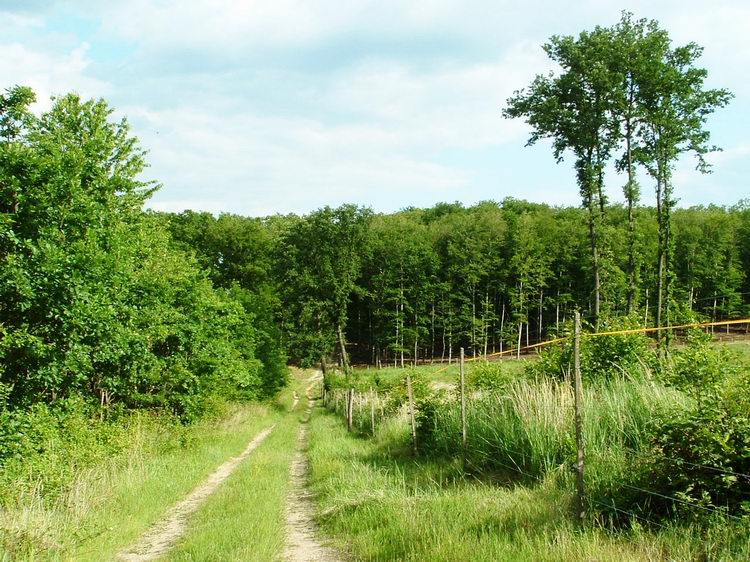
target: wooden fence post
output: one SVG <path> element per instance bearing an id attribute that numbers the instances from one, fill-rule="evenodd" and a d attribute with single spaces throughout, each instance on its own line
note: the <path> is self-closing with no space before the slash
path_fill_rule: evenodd
<path id="1" fill-rule="evenodd" d="M 416 428 L 415 419 L 414 404 L 412 387 L 412 383 L 410 373 L 407 372 L 407 387 L 408 399 L 410 415 L 412 438 L 413 451 L 416 456 L 417 451 L 417 447 Z"/>
<path id="2" fill-rule="evenodd" d="M 575 427 L 577 452 L 576 475 L 576 520 L 582 522 L 584 518 L 585 514 L 584 475 L 584 450 L 582 420 L 582 382 L 580 360 L 580 349 L 581 325 L 580 312 L 576 311 L 575 316 L 574 351 L 574 391 L 575 413 Z"/>
<path id="3" fill-rule="evenodd" d="M 460 363 L 459 367 L 460 381 L 460 395 L 461 417 L 462 439 L 462 450 L 464 471 L 466 469 L 467 459 L 467 434 L 466 411 L 465 379 L 465 352 L 463 346 L 460 349 Z"/>
<path id="4" fill-rule="evenodd" d="M 373 437 L 375 434 L 375 406 L 376 394 L 371 388 L 370 392 L 371 406 L 371 431 Z"/>

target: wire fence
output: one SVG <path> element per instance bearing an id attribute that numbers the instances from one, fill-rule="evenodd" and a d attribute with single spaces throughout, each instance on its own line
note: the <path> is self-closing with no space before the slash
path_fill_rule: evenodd
<path id="1" fill-rule="evenodd" d="M 362 433 L 374 435 L 387 418 L 405 414 L 410 421 L 414 452 L 418 449 L 415 419 L 416 407 L 412 394 L 412 382 L 407 369 L 405 389 L 400 386 L 392 388 L 386 395 L 371 387 L 367 392 L 355 392 L 353 388 L 324 390 L 324 404 L 338 414 L 342 414 L 350 430 L 357 430 Z M 574 340 L 577 355 L 581 338 L 596 338 L 655 333 L 668 330 L 697 329 L 745 324 L 750 324 L 750 318 L 712 322 L 699 322 L 667 326 L 583 333 L 579 328 L 571 334 L 522 347 L 520 351 L 532 351 Z M 575 468 L 580 475 L 580 486 L 577 491 L 583 515 L 584 500 L 589 506 L 594 505 L 656 528 L 666 528 L 662 523 L 620 505 L 612 497 L 603 501 L 598 497 L 584 498 L 583 482 L 584 452 L 583 437 L 579 436 L 577 444 L 578 458 Z M 621 481 L 620 487 L 645 496 L 656 498 L 676 508 L 689 509 L 702 514 L 737 521 L 741 519 L 725 510 L 692 502 L 687 499 Z M 463 428 L 463 444 L 464 466 L 467 467 L 465 401 L 471 397 L 464 389 L 464 365 L 519 353 L 519 347 L 479 356 L 463 358 L 463 348 L 457 364 L 444 366 L 428 374 L 433 378 L 453 367 L 459 367 L 460 377 L 458 382 L 461 398 L 461 413 Z M 537 483 L 542 477 L 523 468 L 530 455 L 493 441 L 497 453 L 493 458 L 492 463 Z M 750 475 L 728 468 L 680 460 L 682 464 L 740 480 L 746 485 L 750 483 Z M 577 403 L 574 415 L 580 424 L 581 406 Z M 574 388 L 580 391 L 580 378 Z M 402 392 L 409 396 L 393 396 Z"/>

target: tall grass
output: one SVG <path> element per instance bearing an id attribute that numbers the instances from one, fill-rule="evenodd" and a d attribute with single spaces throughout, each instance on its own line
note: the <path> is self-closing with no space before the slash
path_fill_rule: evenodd
<path id="1" fill-rule="evenodd" d="M 271 406 L 255 404 L 227 405 L 219 416 L 188 426 L 182 426 L 165 417 L 134 415 L 121 421 L 115 430 L 118 446 L 107 449 L 109 456 L 72 450 L 66 452 L 60 443 L 52 442 L 32 460 L 16 459 L 11 469 L 4 469 L 0 510 L 0 560 L 110 560 L 118 550 L 132 542 L 171 505 L 186 494 L 226 458 L 240 452 L 252 435 L 280 416 Z M 78 428 L 83 434 L 76 447 L 96 447 L 96 439 L 89 439 L 84 428 Z M 96 422 L 92 422 L 90 432 L 97 432 Z M 75 460 L 85 458 L 88 462 L 77 465 Z M 59 467 L 55 475 L 55 461 Z"/>
<path id="2" fill-rule="evenodd" d="M 520 379 L 512 382 L 501 391 L 472 392 L 467 402 L 467 458 L 470 469 L 510 472 L 512 476 L 535 479 L 550 471 L 563 471 L 575 462 L 576 450 L 574 436 L 574 400 L 572 388 L 568 383 L 549 378 L 533 380 Z M 649 446 L 648 428 L 653 416 L 669 409 L 684 398 L 678 393 L 646 378 L 635 379 L 622 377 L 615 380 L 588 385 L 583 392 L 583 426 L 589 482 L 592 488 L 606 487 L 622 476 L 632 464 L 633 455 L 645 454 Z M 448 457 L 461 453 L 461 424 L 459 403 L 452 394 L 441 398 L 426 399 L 421 405 L 420 436 L 424 449 Z"/>
<path id="3" fill-rule="evenodd" d="M 750 545 L 736 529 L 711 529 L 707 532 L 667 524 L 667 528 L 653 532 L 636 526 L 613 534 L 595 525 L 578 526 L 570 516 L 570 495 L 557 472 L 548 472 L 532 486 L 497 486 L 483 479 L 465 478 L 459 462 L 427 456 L 410 457 L 407 426 L 398 417 L 385 420 L 372 440 L 348 434 L 342 423 L 332 415 L 315 415 L 312 423 L 310 451 L 312 486 L 318 500 L 322 528 L 356 560 L 385 561 L 475 562 L 589 560 L 607 561 L 706 560 L 748 560 Z"/>

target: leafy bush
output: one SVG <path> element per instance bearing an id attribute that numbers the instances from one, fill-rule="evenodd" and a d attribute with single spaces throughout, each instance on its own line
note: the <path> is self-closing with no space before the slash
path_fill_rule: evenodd
<path id="1" fill-rule="evenodd" d="M 580 360 L 582 376 L 587 379 L 611 378 L 636 369 L 645 363 L 650 363 L 652 354 L 649 349 L 650 340 L 642 334 L 637 333 L 616 335 L 600 336 L 585 332 L 581 336 L 580 353 Z M 572 371 L 574 344 L 570 329 L 565 333 L 570 337 L 560 344 L 548 346 L 540 351 L 538 360 L 529 364 L 528 370 L 531 374 L 564 378 Z M 603 323 L 599 332 L 626 330 L 640 327 L 639 320 L 627 318 Z"/>
<path id="2" fill-rule="evenodd" d="M 467 386 L 471 389 L 483 391 L 496 392 L 504 390 L 511 382 L 514 378 L 503 367 L 502 363 L 498 362 L 494 363 L 486 362 L 481 362 L 476 364 L 469 370 L 467 378 Z"/>
<path id="3" fill-rule="evenodd" d="M 724 509 L 731 513 L 750 513 L 750 372 L 743 368 L 739 357 L 726 348 L 711 345 L 710 338 L 699 332 L 691 334 L 685 347 L 674 352 L 663 372 L 664 378 L 692 398 L 692 407 L 671 410 L 667 415 L 657 417 L 652 429 L 652 440 L 655 454 L 648 466 L 647 483 L 650 490 L 710 509 Z M 648 500 L 658 511 L 665 512 L 681 505 L 662 498 L 652 497 Z M 706 513 L 701 509 L 686 510 L 693 515 Z"/>
<path id="4" fill-rule="evenodd" d="M 193 257 L 175 248 L 161 219 L 141 209 L 157 186 L 139 179 L 146 166 L 144 152 L 130 133 L 127 121 L 112 122 L 112 111 L 104 101 L 85 101 L 72 94 L 55 99 L 51 109 L 37 117 L 27 109 L 35 97 L 29 89 L 17 87 L 0 96 L 0 120 L 13 125 L 13 135 L 0 135 L 0 386 L 0 402 L 19 410 L 80 397 L 92 405 L 166 409 L 187 422 L 201 416 L 214 396 L 248 400 L 276 390 L 285 379 L 275 335 L 267 333 L 268 314 L 262 317 L 265 324 L 255 320 L 264 309 L 238 290 L 216 289 Z"/>

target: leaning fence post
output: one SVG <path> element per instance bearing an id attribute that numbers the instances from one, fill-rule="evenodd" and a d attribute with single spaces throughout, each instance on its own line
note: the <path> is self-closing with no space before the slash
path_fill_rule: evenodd
<path id="1" fill-rule="evenodd" d="M 582 420 L 582 384 L 580 360 L 580 349 L 581 325 L 580 312 L 576 311 L 575 316 L 574 349 L 574 391 L 575 413 L 575 427 L 577 452 L 576 475 L 576 488 L 577 492 L 576 505 L 576 519 L 582 522 L 585 514 L 584 491 L 584 450 Z"/>
<path id="2" fill-rule="evenodd" d="M 410 373 L 407 372 L 406 381 L 407 379 L 407 385 L 408 401 L 409 405 L 411 426 L 412 438 L 413 451 L 416 456 L 417 450 L 417 445 L 416 428 L 415 419 L 414 404 L 412 387 L 412 383 Z"/>
<path id="3" fill-rule="evenodd" d="M 464 470 L 466 468 L 467 458 L 467 435 L 466 412 L 465 380 L 465 355 L 464 348 L 460 347 L 460 363 L 459 367 L 460 381 L 460 396 L 461 416 L 462 438 L 462 449 Z"/>

